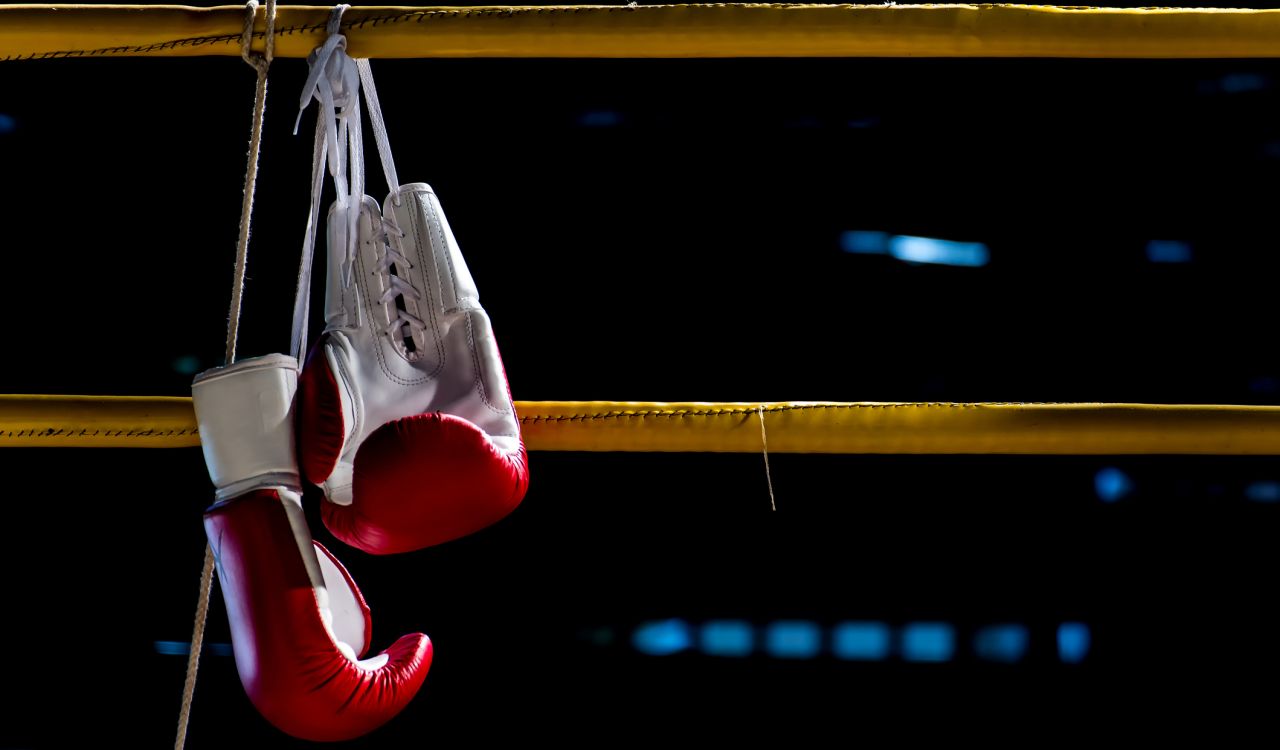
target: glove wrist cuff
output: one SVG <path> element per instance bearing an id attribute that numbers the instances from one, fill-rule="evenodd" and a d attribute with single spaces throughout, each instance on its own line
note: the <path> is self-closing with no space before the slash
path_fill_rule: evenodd
<path id="1" fill-rule="evenodd" d="M 223 502 L 255 489 L 277 487 L 299 491 L 301 486 L 295 451 L 293 420 L 293 403 L 298 373 L 297 361 L 289 356 L 274 354 L 244 360 L 199 374 L 193 382 L 192 393 L 206 466 L 217 491 L 217 502 Z"/>

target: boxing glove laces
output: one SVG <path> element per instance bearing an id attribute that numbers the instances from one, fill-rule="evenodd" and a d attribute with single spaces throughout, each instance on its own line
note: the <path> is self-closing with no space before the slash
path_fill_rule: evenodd
<path id="1" fill-rule="evenodd" d="M 310 351 L 300 377 L 297 406 L 298 460 L 304 479 L 323 488 L 322 519 L 336 538 L 372 554 L 387 554 L 415 550 L 470 534 L 503 518 L 522 501 L 528 482 L 527 456 L 491 322 L 436 194 L 425 182 L 399 185 L 368 61 L 348 58 L 343 41 L 331 39 L 314 53 L 302 105 L 318 100 L 312 207 L 304 256 L 314 244 L 321 178 L 327 161 L 338 193 L 326 217 L 325 329 Z M 382 204 L 364 194 L 363 155 L 358 88 L 363 88 L 390 193 Z M 296 352 L 305 340 L 307 269 L 300 275 L 300 303 L 295 309 Z"/>

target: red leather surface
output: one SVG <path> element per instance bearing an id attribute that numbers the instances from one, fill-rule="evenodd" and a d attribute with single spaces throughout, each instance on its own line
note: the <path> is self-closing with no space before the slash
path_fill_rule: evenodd
<path id="1" fill-rule="evenodd" d="M 527 455 L 522 442 L 518 454 L 512 457 L 499 450 L 480 429 L 466 419 L 447 414 L 428 413 L 391 421 L 372 432 L 357 452 L 354 468 L 353 501 L 348 507 L 326 502 L 322 505 L 322 519 L 333 534 L 344 542 L 373 554 L 390 554 L 418 549 L 469 535 L 507 516 L 523 499 L 528 483 Z"/>
<path id="2" fill-rule="evenodd" d="M 343 418 L 338 386 L 325 355 L 326 334 L 321 336 L 309 354 L 299 378 L 296 400 L 296 423 L 299 467 L 304 478 L 313 484 L 320 485 L 330 476 L 342 452 L 346 428 Z"/>
<path id="3" fill-rule="evenodd" d="M 405 707 L 421 687 L 432 661 L 432 644 L 423 633 L 403 636 L 387 649 L 389 663 L 374 671 L 362 670 L 340 653 L 321 621 L 317 600 L 279 495 L 274 491 L 258 490 L 205 513 L 205 528 L 218 563 L 218 572 L 230 622 L 237 669 L 250 700 L 268 721 L 290 735 L 312 741 L 335 741 L 355 738 L 381 726 Z"/>

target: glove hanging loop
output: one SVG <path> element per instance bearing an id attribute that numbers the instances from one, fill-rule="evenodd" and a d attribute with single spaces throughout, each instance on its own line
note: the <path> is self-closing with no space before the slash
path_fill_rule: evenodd
<path id="1" fill-rule="evenodd" d="M 344 283 L 349 282 L 350 260 L 354 255 L 359 206 L 364 192 L 361 120 L 359 106 L 360 76 L 352 60 L 346 53 L 346 38 L 340 33 L 342 16 L 350 6 L 341 3 L 333 8 L 327 27 L 328 38 L 308 56 L 309 73 L 301 94 L 294 133 L 298 131 L 303 113 L 313 99 L 319 102 L 313 151 L 312 192 L 296 289 L 290 351 L 300 361 L 304 360 L 309 313 L 310 282 L 326 165 L 334 181 L 337 207 L 347 213 L 345 245 Z"/>
<path id="2" fill-rule="evenodd" d="M 359 90 L 363 88 L 380 160 L 389 191 L 394 194 L 393 201 L 399 207 L 401 199 L 396 192 L 399 182 L 370 65 L 367 59 L 353 59 L 347 53 L 347 39 L 341 32 L 341 18 L 350 5 L 343 4 L 333 7 L 327 27 L 328 38 L 308 56 L 309 73 L 301 93 L 294 133 L 298 132 L 303 114 L 312 100 L 318 101 L 318 110 L 313 151 L 312 199 L 306 227 L 297 283 L 290 351 L 300 361 L 304 361 L 310 311 L 310 282 L 317 238 L 324 174 L 326 167 L 334 181 L 337 209 L 346 212 L 345 233 L 341 277 L 344 288 L 350 286 L 357 241 L 357 224 L 365 189 L 362 122 Z"/>

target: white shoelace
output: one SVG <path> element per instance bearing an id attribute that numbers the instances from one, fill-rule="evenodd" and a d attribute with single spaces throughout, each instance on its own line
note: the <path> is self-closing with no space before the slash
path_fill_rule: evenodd
<path id="1" fill-rule="evenodd" d="M 364 174 L 360 102 L 360 74 L 354 60 L 346 54 L 346 37 L 339 33 L 341 13 L 347 6 L 338 6 L 330 22 L 330 35 L 323 44 L 308 56 L 309 74 L 300 99 L 300 107 L 294 130 L 296 135 L 304 111 L 313 99 L 319 102 L 316 139 L 317 150 L 313 158 L 312 209 L 308 224 L 307 250 L 313 249 L 321 188 L 319 177 L 327 160 L 334 181 L 339 209 L 347 212 L 346 248 L 342 270 L 344 286 L 350 283 L 351 266 L 355 255 L 357 222 L 364 191 Z"/>
<path id="2" fill-rule="evenodd" d="M 422 292 L 398 274 L 412 269 L 413 265 L 409 258 L 399 252 L 391 238 L 403 238 L 406 234 L 389 219 L 383 218 L 375 233 L 375 239 L 381 243 L 383 255 L 378 262 L 376 271 L 385 275 L 389 284 L 379 299 L 379 304 L 393 304 L 397 296 L 410 297 L 416 301 L 422 299 Z M 391 308 L 396 314 L 383 331 L 394 340 L 398 337 L 402 340 L 414 337 L 417 333 L 425 330 L 426 325 L 422 319 L 413 315 L 401 306 Z M 407 335 L 403 330 L 406 326 L 410 329 Z"/>
<path id="3" fill-rule="evenodd" d="M 313 99 L 319 103 L 313 154 L 312 197 L 295 300 L 292 351 L 301 361 L 305 354 L 311 273 L 326 163 L 335 183 L 337 209 L 345 212 L 346 232 L 341 272 L 344 287 L 350 285 L 358 241 L 357 230 L 365 189 L 360 93 L 362 86 L 384 174 L 395 205 L 400 206 L 399 184 L 369 61 L 348 57 L 346 37 L 340 34 L 342 13 L 350 6 L 340 5 L 333 9 L 325 42 L 308 56 L 309 74 L 303 88 L 295 135 L 304 111 Z M 394 316 L 384 331 L 388 336 L 406 341 L 425 328 L 427 324 L 395 303 L 397 296 L 420 300 L 423 293 L 399 275 L 414 266 L 397 248 L 390 236 L 403 237 L 404 233 L 391 221 L 383 217 L 373 231 L 384 252 L 375 271 L 385 275 L 388 284 L 378 303 L 390 306 Z"/>

